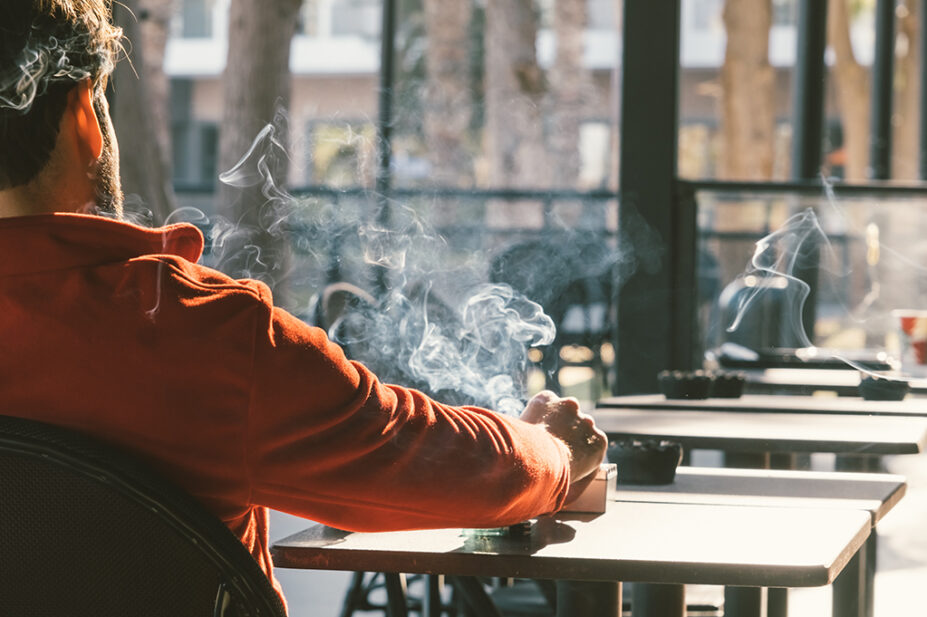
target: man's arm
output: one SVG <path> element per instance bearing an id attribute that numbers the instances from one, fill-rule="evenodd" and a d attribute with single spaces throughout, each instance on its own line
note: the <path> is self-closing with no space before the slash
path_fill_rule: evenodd
<path id="1" fill-rule="evenodd" d="M 571 408 L 576 402 L 546 400 L 541 424 L 505 417 L 484 409 L 452 407 L 438 403 L 418 392 L 381 383 L 365 367 L 347 360 L 338 346 L 328 341 L 321 330 L 306 326 L 288 314 L 275 308 L 265 329 L 259 327 L 254 354 L 254 382 L 249 421 L 248 459 L 253 502 L 353 531 L 456 526 L 483 527 L 509 524 L 559 508 L 565 502 L 572 475 L 587 475 L 598 463 L 592 448 L 581 444 L 599 438 Z"/>
<path id="2" fill-rule="evenodd" d="M 570 451 L 570 490 L 566 499 L 566 504 L 578 496 L 594 478 L 595 472 L 604 458 L 608 443 L 606 435 L 596 427 L 592 418 L 580 411 L 578 400 L 574 398 L 561 398 L 549 391 L 544 391 L 531 398 L 521 416 L 522 420 L 542 426 L 555 437 L 563 441 Z"/>

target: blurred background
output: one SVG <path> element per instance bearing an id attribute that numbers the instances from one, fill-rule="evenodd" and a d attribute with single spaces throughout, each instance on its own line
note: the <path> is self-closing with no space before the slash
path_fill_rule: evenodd
<path id="1" fill-rule="evenodd" d="M 503 282 L 541 305 L 557 330 L 550 341 L 495 330 L 497 337 L 515 337 L 526 353 L 481 377 L 510 376 L 515 398 L 546 386 L 590 402 L 609 394 L 655 392 L 658 370 L 698 368 L 728 350 L 771 354 L 816 345 L 823 353 L 890 363 L 899 350 L 893 310 L 926 308 L 927 106 L 924 101 L 927 12 L 921 0 L 124 0 L 114 13 L 130 38 L 129 62 L 120 63 L 110 94 L 122 152 L 123 181 L 133 219 L 150 224 L 182 220 L 197 224 L 207 236 L 206 263 L 271 284 L 278 303 L 309 322 L 326 328 L 347 350 L 391 379 L 453 398 L 458 384 L 446 380 L 434 386 L 408 370 L 416 349 L 401 351 L 398 338 L 364 336 L 372 322 L 421 350 L 439 323 L 440 342 L 463 341 L 463 346 L 427 357 L 497 357 L 466 324 L 473 288 Z M 348 574 L 279 572 L 295 614 L 336 614 Z M 925 550 L 917 541 L 924 497 L 909 494 L 910 514 L 895 516 L 900 534 L 885 526 L 882 545 L 923 565 Z M 879 579 L 909 592 L 924 571 L 896 569 L 887 558 Z M 274 537 L 301 529 L 306 523 L 274 513 Z M 529 322 L 530 312 L 519 303 L 513 313 Z M 879 591 L 880 602 L 909 596 Z M 920 467 L 903 469 L 914 486 Z"/>
<path id="2" fill-rule="evenodd" d="M 115 15 L 129 36 L 131 63 L 120 64 L 112 89 L 125 188 L 139 220 L 190 220 L 213 234 L 218 219 L 261 231 L 244 245 L 262 247 L 263 256 L 243 264 L 213 256 L 216 266 L 269 281 L 282 305 L 309 320 L 328 284 L 345 281 L 380 299 L 384 290 L 428 280 L 431 296 L 448 305 L 456 292 L 441 285 L 467 264 L 466 281 L 506 281 L 543 306 L 559 328 L 556 342 L 530 351 L 535 386 L 583 387 L 583 397 L 653 387 L 655 369 L 698 367 L 705 352 L 729 341 L 754 349 L 802 347 L 804 343 L 844 350 L 882 350 L 895 342 L 890 310 L 923 306 L 924 156 L 922 87 L 923 3 L 918 0 L 681 0 L 651 14 L 644 38 L 619 0 L 273 0 L 127 0 Z M 430 271 L 409 277 L 370 267 L 350 230 L 363 222 L 391 226 L 399 210 L 442 238 L 441 253 L 420 256 Z M 283 233 L 267 234 L 268 223 L 255 214 L 268 199 L 219 182 L 218 174 L 235 166 L 268 122 L 277 127 L 270 171 L 288 203 Z M 792 217 L 811 208 L 816 231 L 799 230 L 806 243 L 775 248 L 751 264 L 758 240 L 792 226 Z M 728 328 L 758 289 L 763 292 L 733 333 Z M 621 370 L 622 354 L 645 361 L 642 371 Z M 637 113 L 672 126 L 655 130 L 632 120 Z M 320 222 L 340 217 L 336 233 Z M 636 160 L 646 167 L 623 179 Z"/>

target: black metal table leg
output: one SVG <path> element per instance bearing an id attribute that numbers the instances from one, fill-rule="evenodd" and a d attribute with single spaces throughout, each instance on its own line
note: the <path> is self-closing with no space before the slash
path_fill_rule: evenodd
<path id="1" fill-rule="evenodd" d="M 784 596 L 785 590 L 781 592 L 760 588 L 736 587 L 727 587 L 725 591 L 725 617 L 758 616 L 768 613 L 768 617 L 784 617 L 787 611 L 787 600 Z M 768 452 L 724 452 L 724 466 L 751 469 L 769 469 L 773 467 L 773 456 Z M 781 467 L 791 463 L 791 459 L 784 456 L 776 456 L 775 460 L 776 464 Z M 770 590 L 772 593 L 772 608 L 768 602 Z"/>
<path id="2" fill-rule="evenodd" d="M 865 545 L 866 564 L 865 565 L 864 593 L 865 601 L 864 609 L 866 617 L 873 617 L 874 613 L 874 604 L 875 576 L 877 565 L 877 533 L 874 527 L 870 533 Z"/>
<path id="3" fill-rule="evenodd" d="M 788 588 L 769 588 L 767 591 L 767 617 L 786 617 L 788 613 Z"/>
<path id="4" fill-rule="evenodd" d="M 441 589 L 443 582 L 443 575 L 427 575 L 425 578 L 426 587 L 423 599 L 423 617 L 440 617 L 444 609 L 441 594 Z"/>
<path id="5" fill-rule="evenodd" d="M 837 454 L 835 462 L 835 470 L 839 471 L 860 472 L 869 472 L 878 473 L 883 471 L 882 458 L 880 455 L 866 454 Z"/>
<path id="6" fill-rule="evenodd" d="M 407 617 L 408 613 L 406 588 L 404 574 L 388 573 L 384 573 L 387 597 L 387 606 L 390 617 Z"/>
<path id="7" fill-rule="evenodd" d="M 833 617 L 861 617 L 865 615 L 867 599 L 866 578 L 868 542 L 862 546 L 845 567 L 833 584 Z"/>
<path id="8" fill-rule="evenodd" d="M 766 589 L 754 587 L 726 587 L 724 593 L 724 613 L 725 617 L 761 617 L 766 604 Z"/>
<path id="9" fill-rule="evenodd" d="M 557 601 L 556 616 L 561 617 L 621 617 L 621 584 L 617 582 L 565 581 L 556 581 Z"/>
<path id="10" fill-rule="evenodd" d="M 723 466 L 731 468 L 756 469 L 771 469 L 771 455 L 767 452 L 749 452 L 725 451 L 723 454 Z"/>
<path id="11" fill-rule="evenodd" d="M 359 610 L 363 610 L 363 603 L 365 590 L 364 587 L 364 580 L 365 572 L 354 572 L 348 589 L 346 592 L 341 611 L 340 617 L 352 617 L 355 611 Z"/>
<path id="12" fill-rule="evenodd" d="M 479 580 L 473 577 L 465 576 L 449 576 L 445 579 L 460 594 L 472 613 L 481 617 L 502 617 L 498 609 L 492 601 L 482 584 Z"/>
<path id="13" fill-rule="evenodd" d="M 632 590 L 631 613 L 633 617 L 684 617 L 686 613 L 684 585 L 644 583 L 634 583 Z"/>

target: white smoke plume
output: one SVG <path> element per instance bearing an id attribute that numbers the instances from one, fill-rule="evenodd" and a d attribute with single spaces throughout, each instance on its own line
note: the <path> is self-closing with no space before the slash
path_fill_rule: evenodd
<path id="1" fill-rule="evenodd" d="M 754 252 L 746 271 L 722 293 L 722 308 L 726 303 L 725 294 L 736 288 L 734 310 L 725 328 L 735 343 L 749 338 L 752 330 L 763 329 L 778 335 L 779 347 L 798 347 L 798 357 L 804 359 L 836 359 L 864 373 L 875 373 L 866 363 L 874 360 L 899 369 L 897 341 L 898 323 L 892 312 L 897 309 L 918 309 L 927 301 L 922 282 L 926 271 L 921 258 L 927 251 L 917 227 L 922 206 L 917 200 L 863 197 L 838 201 L 832 186 L 825 180 L 823 184 L 824 199 L 817 209 L 807 208 L 791 216 L 773 232 L 756 243 Z M 811 289 L 800 273 L 810 265 L 816 288 L 815 310 L 818 327 L 815 333 L 805 332 L 802 316 Z"/>
<path id="2" fill-rule="evenodd" d="M 271 172 L 276 157 L 286 156 L 277 123 L 266 126 L 237 165 L 220 176 L 223 182 L 261 196 L 257 205 L 260 230 L 250 229 L 236 221 L 213 220 L 209 236 L 215 266 L 223 270 L 235 256 L 235 275 L 252 276 L 287 286 L 295 300 L 288 308 L 300 317 L 327 329 L 330 337 L 343 346 L 349 357 L 366 363 L 382 380 L 421 389 L 441 400 L 455 404 L 476 404 L 516 415 L 523 407 L 527 392 L 528 353 L 530 348 L 550 345 L 556 334 L 554 322 L 537 301 L 559 301 L 567 291 L 566 278 L 589 286 L 596 280 L 628 275 L 637 267 L 628 248 L 619 252 L 585 237 L 595 235 L 563 231 L 553 251 L 544 245 L 540 260 L 532 258 L 520 274 L 532 280 L 500 281 L 486 254 L 453 248 L 413 206 L 372 193 L 352 197 L 294 196 L 282 188 Z M 296 256 L 283 265 L 254 245 L 243 271 L 241 258 L 223 251 L 229 237 L 237 237 L 239 247 L 250 233 L 285 237 Z M 388 206 L 390 215 L 382 220 L 371 205 Z M 384 291 L 377 292 L 376 272 L 388 282 Z M 338 285 L 326 286 L 333 273 Z M 540 269 L 548 263 L 561 270 Z M 603 298 L 610 290 L 597 291 Z M 520 268 L 517 258 L 511 265 Z"/>
<path id="3" fill-rule="evenodd" d="M 87 45 L 89 39 L 88 35 L 76 35 L 68 39 L 60 39 L 53 36 L 46 38 L 35 36 L 30 38 L 13 65 L 0 69 L 0 109 L 4 108 L 25 113 L 30 109 L 35 98 L 42 95 L 51 83 L 67 81 L 77 82 L 92 76 L 87 67 L 75 66 L 72 61 L 74 57 L 88 52 Z M 110 74 L 114 68 L 110 50 L 102 45 L 96 50 L 90 50 L 91 55 L 97 59 L 101 75 Z"/>
<path id="4" fill-rule="evenodd" d="M 782 299 L 779 304 L 782 308 L 783 325 L 787 327 L 786 335 L 788 339 L 799 341 L 801 347 L 812 347 L 811 341 L 803 326 L 802 313 L 810 291 L 809 284 L 794 274 L 797 266 L 810 259 L 818 259 L 820 245 L 830 248 L 828 240 L 813 210 L 809 208 L 792 216 L 779 229 L 757 242 L 749 267 L 743 276 L 747 292 L 740 296 L 735 316 L 726 330 L 733 332 L 737 330 L 757 299 L 766 294 L 777 293 Z"/>

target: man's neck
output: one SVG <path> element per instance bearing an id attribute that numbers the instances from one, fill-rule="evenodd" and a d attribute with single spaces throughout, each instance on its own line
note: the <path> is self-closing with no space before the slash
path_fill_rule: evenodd
<path id="1" fill-rule="evenodd" d="M 75 212 L 80 210 L 76 205 L 75 200 L 55 190 L 53 185 L 43 181 L 43 176 L 41 175 L 35 179 L 25 184 L 8 189 L 0 190 L 0 218 L 49 214 L 57 212 Z"/>
<path id="2" fill-rule="evenodd" d="M 38 199 L 37 190 L 30 183 L 0 191 L 0 218 L 34 215 L 54 212 L 53 203 L 43 203 Z"/>

